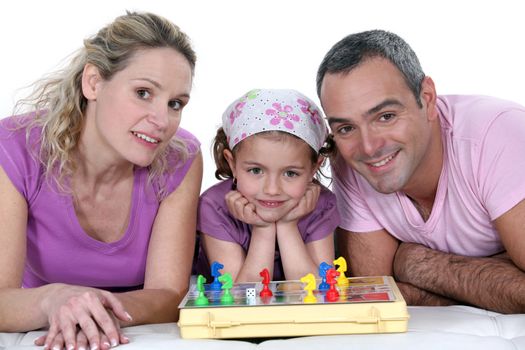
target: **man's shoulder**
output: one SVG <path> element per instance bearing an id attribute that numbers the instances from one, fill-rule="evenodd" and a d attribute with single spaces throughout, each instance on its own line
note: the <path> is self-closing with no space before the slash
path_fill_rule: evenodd
<path id="1" fill-rule="evenodd" d="M 478 95 L 442 95 L 438 97 L 437 106 L 442 124 L 443 128 L 452 130 L 455 137 L 474 139 L 483 136 L 491 124 L 502 115 L 510 112 L 525 113 L 525 107 L 515 102 L 488 96 Z"/>

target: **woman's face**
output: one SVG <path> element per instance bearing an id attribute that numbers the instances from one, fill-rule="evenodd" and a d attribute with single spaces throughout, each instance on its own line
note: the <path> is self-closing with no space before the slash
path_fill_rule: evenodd
<path id="1" fill-rule="evenodd" d="M 192 80 L 192 70 L 186 58 L 179 52 L 171 48 L 140 49 L 131 57 L 127 66 L 108 80 L 103 80 L 95 67 L 87 65 L 84 71 L 83 82 L 83 90 L 88 102 L 84 140 L 84 146 L 100 148 L 99 153 L 101 157 L 114 157 L 116 161 L 125 160 L 141 167 L 150 165 L 160 151 L 165 148 L 179 126 L 183 107 L 189 102 Z"/>

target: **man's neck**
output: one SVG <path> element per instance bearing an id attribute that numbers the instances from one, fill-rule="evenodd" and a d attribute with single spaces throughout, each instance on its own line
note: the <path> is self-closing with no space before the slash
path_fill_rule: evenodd
<path id="1" fill-rule="evenodd" d="M 437 120 L 432 127 L 431 142 L 423 160 L 416 170 L 413 177 L 403 191 L 412 201 L 425 221 L 430 215 L 436 195 L 443 166 L 444 151 L 439 120 Z"/>

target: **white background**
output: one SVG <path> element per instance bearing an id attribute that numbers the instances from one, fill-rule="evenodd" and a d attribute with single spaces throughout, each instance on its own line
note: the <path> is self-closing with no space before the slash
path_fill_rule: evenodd
<path id="1" fill-rule="evenodd" d="M 168 18 L 180 26 L 191 38 L 198 57 L 195 80 L 190 103 L 184 112 L 182 125 L 200 138 L 205 164 L 203 190 L 216 182 L 213 176 L 215 168 L 210 151 L 210 146 L 223 111 L 231 101 L 252 88 L 295 88 L 317 101 L 315 90 L 315 76 L 318 65 L 330 47 L 347 34 L 368 29 L 386 29 L 401 35 L 417 53 L 426 74 L 432 76 L 440 94 L 478 94 L 493 95 L 525 104 L 523 85 L 525 78 L 525 20 L 520 1 L 477 1 L 443 0 L 436 1 L 354 0 L 339 1 L 331 0 L 308 1 L 284 0 L 220 0 L 210 1 L 188 0 L 93 0 L 77 1 L 7 0 L 0 3 L 0 117 L 11 115 L 15 100 L 28 94 L 24 88 L 37 79 L 59 67 L 64 58 L 81 46 L 83 40 L 127 10 L 150 11 Z"/>

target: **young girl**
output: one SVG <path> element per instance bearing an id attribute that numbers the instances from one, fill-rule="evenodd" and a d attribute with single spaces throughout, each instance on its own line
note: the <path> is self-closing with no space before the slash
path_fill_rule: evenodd
<path id="1" fill-rule="evenodd" d="M 225 112 L 214 142 L 214 155 L 217 167 L 216 178 L 226 180 L 210 188 L 200 196 L 197 227 L 200 234 L 201 248 L 197 271 L 209 275 L 209 263 L 217 261 L 224 265 L 223 271 L 230 272 L 237 282 L 260 280 L 259 272 L 267 267 L 274 280 L 297 279 L 310 272 L 316 272 L 321 261 L 334 261 L 333 230 L 338 226 L 339 218 L 334 195 L 314 179 L 330 147 L 323 147 L 327 138 L 327 129 L 320 111 L 311 100 L 295 90 L 253 90 L 232 103 Z"/>

